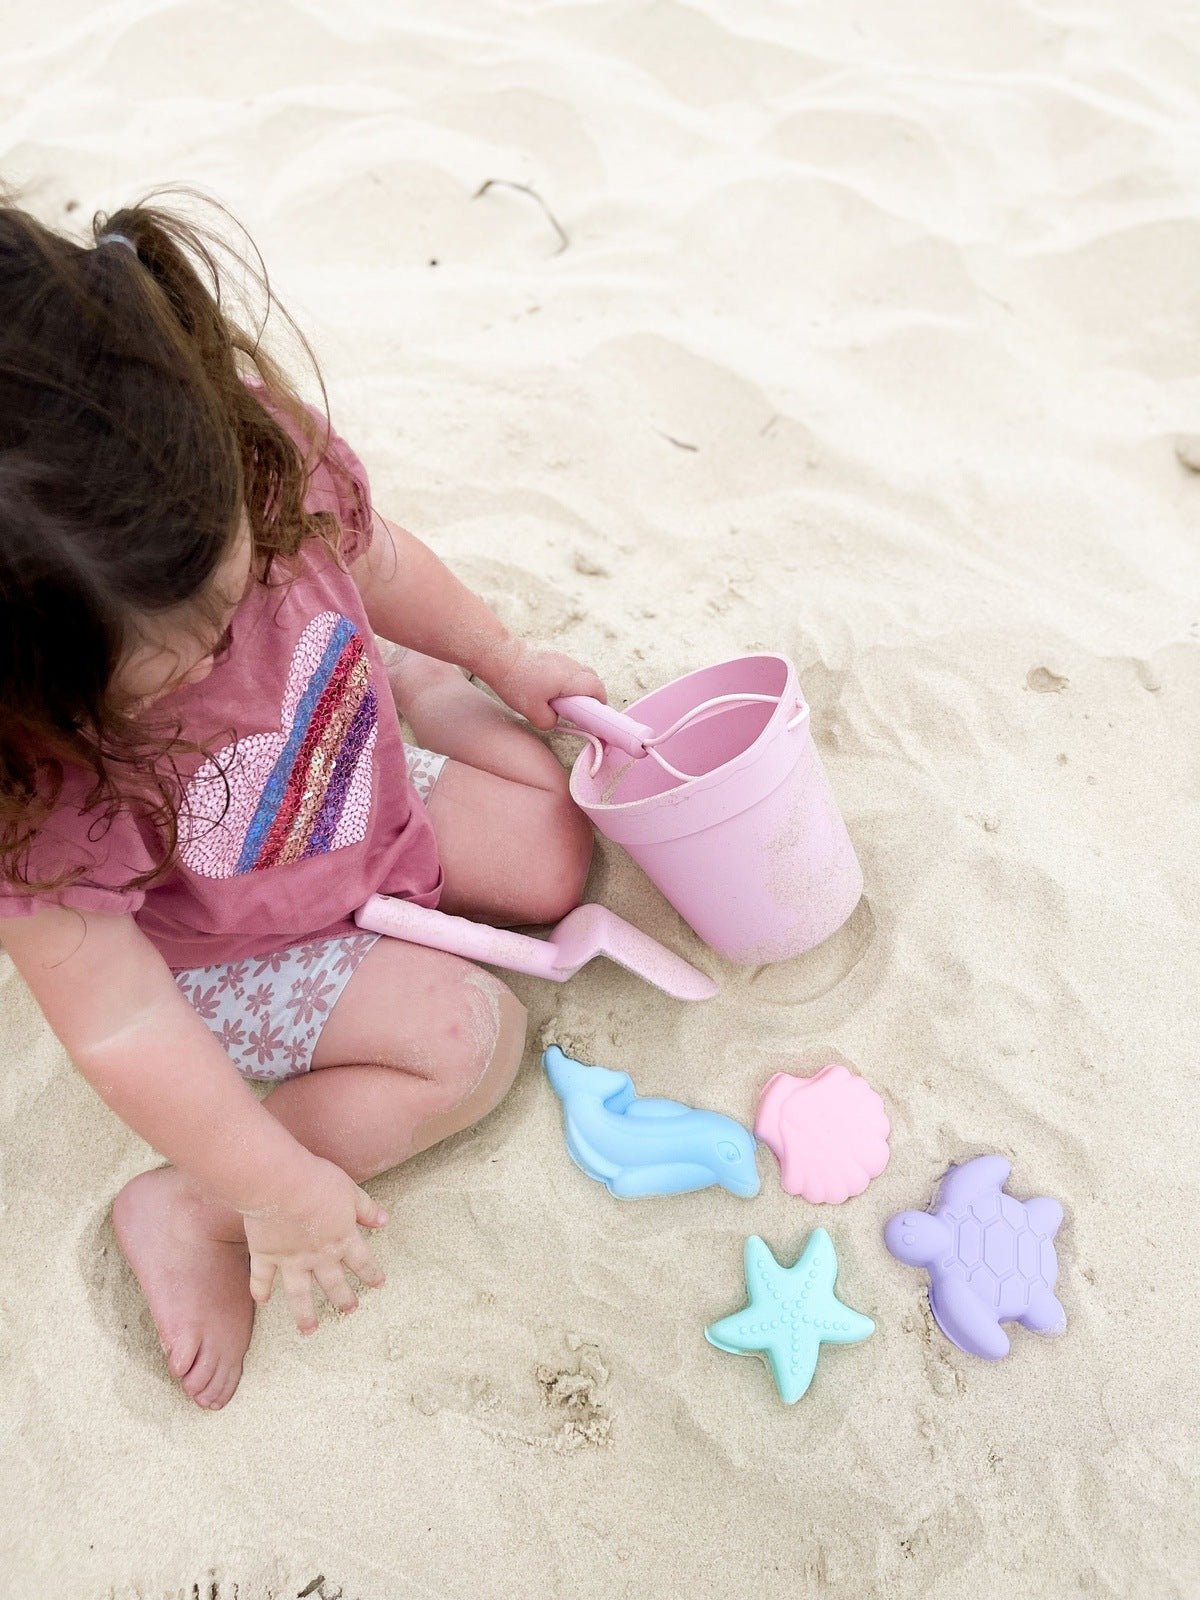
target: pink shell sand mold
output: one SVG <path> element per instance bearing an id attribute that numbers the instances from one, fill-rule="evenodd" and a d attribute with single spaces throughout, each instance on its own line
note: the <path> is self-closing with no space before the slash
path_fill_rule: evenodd
<path id="1" fill-rule="evenodd" d="M 781 1072 L 769 1079 L 760 1098 L 753 1131 L 773 1151 L 779 1161 L 782 1188 L 811 1202 L 837 1204 L 863 1192 L 888 1164 L 890 1124 L 880 1095 L 861 1077 L 836 1062 L 807 1077 Z"/>

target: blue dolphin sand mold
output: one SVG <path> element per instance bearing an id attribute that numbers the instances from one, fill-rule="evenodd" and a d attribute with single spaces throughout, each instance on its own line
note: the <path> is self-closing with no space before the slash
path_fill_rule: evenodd
<path id="1" fill-rule="evenodd" d="M 744 1309 L 707 1327 L 706 1338 L 717 1348 L 730 1353 L 759 1353 L 765 1356 L 782 1399 L 790 1405 L 803 1396 L 813 1379 L 821 1343 L 845 1344 L 863 1341 L 875 1331 L 874 1321 L 840 1302 L 834 1292 L 838 1266 L 832 1239 L 824 1228 L 813 1229 L 801 1257 L 790 1269 L 781 1266 L 761 1237 L 751 1236 L 745 1245 L 745 1278 L 750 1301 Z"/>
<path id="2" fill-rule="evenodd" d="M 755 1138 L 739 1123 L 720 1113 L 695 1109 L 670 1100 L 638 1097 L 628 1074 L 578 1062 L 553 1045 L 543 1053 L 543 1067 L 563 1106 L 567 1149 L 573 1160 L 590 1177 L 605 1184 L 611 1195 L 625 1197 L 677 1194 L 718 1185 L 739 1196 L 751 1198 L 760 1191 Z"/>

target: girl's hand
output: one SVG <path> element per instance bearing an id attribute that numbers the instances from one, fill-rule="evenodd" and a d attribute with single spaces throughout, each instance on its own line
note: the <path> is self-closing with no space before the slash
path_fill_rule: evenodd
<path id="1" fill-rule="evenodd" d="M 243 1216 L 250 1257 L 250 1286 L 253 1299 L 259 1306 L 269 1301 L 277 1272 L 297 1327 L 302 1334 L 314 1333 L 318 1325 L 313 1296 L 314 1279 L 338 1311 L 352 1312 L 359 1303 L 344 1274 L 347 1267 L 365 1284 L 375 1288 L 385 1280 L 358 1225 L 379 1229 L 387 1220 L 387 1213 L 337 1165 L 315 1156 L 304 1169 L 303 1187 L 287 1201 L 267 1211 Z"/>
<path id="2" fill-rule="evenodd" d="M 538 728 L 548 730 L 556 726 L 558 718 L 548 702 L 557 698 L 573 695 L 586 695 L 607 703 L 606 689 L 595 672 L 562 653 L 530 646 L 520 641 L 510 640 L 502 653 L 479 674 L 491 686 L 504 702 Z"/>

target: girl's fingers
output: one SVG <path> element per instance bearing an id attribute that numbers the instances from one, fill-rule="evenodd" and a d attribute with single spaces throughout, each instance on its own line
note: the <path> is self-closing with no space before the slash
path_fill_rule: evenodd
<path id="1" fill-rule="evenodd" d="M 358 1301 L 347 1280 L 344 1272 L 340 1266 L 332 1267 L 325 1266 L 316 1269 L 314 1275 L 323 1292 L 340 1313 L 352 1313 L 358 1307 Z"/>
<path id="2" fill-rule="evenodd" d="M 285 1269 L 283 1273 L 283 1286 L 289 1306 L 298 1331 L 303 1334 L 310 1334 L 316 1331 L 318 1325 L 312 1290 L 312 1275 L 307 1269 Z"/>
<path id="3" fill-rule="evenodd" d="M 371 1287 L 379 1287 L 385 1280 L 385 1275 L 376 1262 L 370 1248 L 360 1234 L 349 1245 L 344 1256 L 344 1264 L 350 1268 L 362 1283 Z"/>
<path id="4" fill-rule="evenodd" d="M 607 703 L 606 692 L 602 681 L 597 673 L 591 667 L 581 666 L 579 680 L 557 692 L 562 695 L 579 694 L 587 695 Z"/>
<path id="5" fill-rule="evenodd" d="M 375 1228 L 381 1227 L 388 1221 L 388 1212 L 360 1187 L 357 1188 L 356 1220 L 360 1225 Z"/>
<path id="6" fill-rule="evenodd" d="M 270 1300 L 277 1269 L 275 1262 L 252 1255 L 250 1266 L 250 1291 L 255 1304 L 264 1305 Z"/>

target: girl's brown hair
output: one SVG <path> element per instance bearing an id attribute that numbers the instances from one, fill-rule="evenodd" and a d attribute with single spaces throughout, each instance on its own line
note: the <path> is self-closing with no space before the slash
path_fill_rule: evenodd
<path id="1" fill-rule="evenodd" d="M 36 893 L 74 881 L 81 869 L 47 881 L 28 876 L 28 849 L 61 793 L 66 765 L 84 769 L 90 785 L 85 808 L 110 821 L 118 810 L 133 810 L 161 844 L 153 870 L 132 881 L 142 887 L 166 872 L 178 849 L 177 813 L 182 797 L 174 757 L 202 749 L 182 737 L 179 726 L 137 718 L 112 691 L 113 677 L 145 618 L 170 613 L 204 622 L 206 587 L 236 541 L 244 508 L 252 533 L 256 576 L 266 583 L 277 558 L 291 558 L 308 536 L 338 541 L 337 519 L 302 508 L 308 475 L 328 446 L 281 370 L 262 348 L 261 335 L 273 302 L 265 269 L 238 265 L 266 299 L 258 334 L 246 333 L 231 314 L 218 256 L 228 250 L 218 235 L 154 205 L 162 191 L 93 222 L 91 245 L 81 245 L 53 231 L 16 206 L 0 202 L 0 877 Z M 307 446 L 305 458 L 255 395 L 256 382 L 297 426 Z M 316 371 L 309 345 L 282 313 Z"/>

